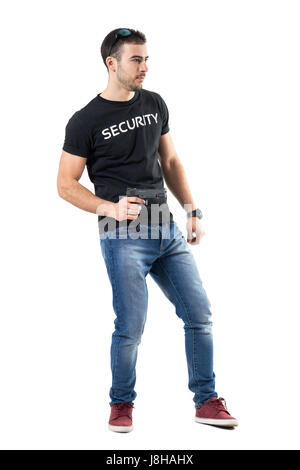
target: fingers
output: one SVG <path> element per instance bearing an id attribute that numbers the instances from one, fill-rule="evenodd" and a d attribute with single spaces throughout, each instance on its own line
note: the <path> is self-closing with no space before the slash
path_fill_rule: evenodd
<path id="1" fill-rule="evenodd" d="M 138 202 L 144 204 L 145 202 L 146 201 L 138 197 L 132 196 L 131 196 L 126 199 L 130 202 Z"/>
<path id="2" fill-rule="evenodd" d="M 117 204 L 118 209 L 118 213 L 117 220 L 122 220 L 126 219 L 135 220 L 138 216 L 142 208 L 141 205 L 145 203 L 145 200 L 141 198 L 133 196 L 129 197 L 125 196 L 119 200 L 118 206 Z"/>
<path id="3" fill-rule="evenodd" d="M 129 204 L 127 207 L 127 211 L 132 215 L 139 213 L 140 213 L 141 209 L 141 206 L 136 204 Z"/>
<path id="4" fill-rule="evenodd" d="M 131 220 L 135 220 L 138 216 L 141 210 L 141 206 L 135 203 L 137 203 L 144 204 L 145 202 L 146 201 L 138 197 L 137 197 L 132 196 L 127 198 L 127 218 Z"/>
<path id="5" fill-rule="evenodd" d="M 127 217 L 132 220 L 134 220 L 138 217 L 141 210 L 141 206 L 137 204 L 128 204 L 127 209 Z"/>
<path id="6" fill-rule="evenodd" d="M 201 239 L 204 237 L 205 233 L 204 231 L 199 232 L 195 232 L 193 231 L 192 233 L 188 233 L 187 240 L 188 243 L 192 245 L 196 245 L 200 243 Z"/>
<path id="7" fill-rule="evenodd" d="M 189 242 L 196 239 L 197 237 L 196 233 L 193 231 L 188 230 L 187 237 L 187 239 Z"/>
<path id="8" fill-rule="evenodd" d="M 134 212 L 134 214 L 132 211 L 128 210 L 127 214 L 127 218 L 132 219 L 130 220 L 135 220 L 139 215 L 140 210 L 138 213 Z"/>

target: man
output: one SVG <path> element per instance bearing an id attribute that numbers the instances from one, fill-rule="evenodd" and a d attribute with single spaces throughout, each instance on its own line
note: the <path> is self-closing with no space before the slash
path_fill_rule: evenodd
<path id="1" fill-rule="evenodd" d="M 79 208 L 98 215 L 101 251 L 105 262 L 113 293 L 113 306 L 116 316 L 111 348 L 112 386 L 110 390 L 110 409 L 109 430 L 125 433 L 132 430 L 132 414 L 133 402 L 137 395 L 134 389 L 136 378 L 135 370 L 138 350 L 146 319 L 148 295 L 146 277 L 149 273 L 176 309 L 176 313 L 184 323 L 186 354 L 189 378 L 188 388 L 194 393 L 195 417 L 196 422 L 221 426 L 237 426 L 237 420 L 229 415 L 224 398 L 219 398 L 215 390 L 215 375 L 213 371 L 213 348 L 210 303 L 203 287 L 194 258 L 187 244 L 194 245 L 199 243 L 204 234 L 201 222 L 202 213 L 196 206 L 191 194 L 183 167 L 175 150 L 169 131 L 169 113 L 165 102 L 158 93 L 143 89 L 142 85 L 148 70 L 148 59 L 145 34 L 131 29 L 115 29 L 107 35 L 101 46 L 101 54 L 109 75 L 107 88 L 71 117 L 66 127 L 66 132 L 57 180 L 58 192 L 61 197 Z M 187 213 L 187 242 L 179 229 L 168 207 L 165 195 L 164 178 L 168 187 Z M 86 165 L 95 189 L 95 195 L 78 182 Z M 154 206 L 164 207 L 157 217 Z"/>

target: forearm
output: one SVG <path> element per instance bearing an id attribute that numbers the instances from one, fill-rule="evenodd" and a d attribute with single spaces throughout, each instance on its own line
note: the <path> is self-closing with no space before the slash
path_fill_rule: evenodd
<path id="1" fill-rule="evenodd" d="M 191 193 L 184 168 L 180 161 L 181 160 L 176 160 L 167 165 L 162 165 L 162 169 L 164 178 L 168 187 L 172 193 L 177 199 L 181 205 L 185 210 L 190 211 L 196 209 L 196 206 Z"/>
<path id="2" fill-rule="evenodd" d="M 85 211 L 100 215 L 108 216 L 112 213 L 112 209 L 113 203 L 110 201 L 102 199 L 96 196 L 84 186 L 80 184 L 76 179 L 64 185 L 58 187 L 58 192 L 61 197 L 75 206 Z"/>

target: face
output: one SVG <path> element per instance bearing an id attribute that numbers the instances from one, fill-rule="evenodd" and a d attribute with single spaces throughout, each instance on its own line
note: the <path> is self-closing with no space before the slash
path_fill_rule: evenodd
<path id="1" fill-rule="evenodd" d="M 148 56 L 146 44 L 141 45 L 135 44 L 128 44 L 124 43 L 122 47 L 121 52 L 121 59 L 120 63 L 116 63 L 116 78 L 123 87 L 130 91 L 134 91 L 138 90 L 142 88 L 143 80 L 141 77 L 145 77 L 148 70 L 147 64 L 148 60 L 147 56 Z"/>

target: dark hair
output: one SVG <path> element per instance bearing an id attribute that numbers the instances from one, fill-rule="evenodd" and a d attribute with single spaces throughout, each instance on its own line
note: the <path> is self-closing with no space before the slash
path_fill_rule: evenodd
<path id="1" fill-rule="evenodd" d="M 118 28 L 113 30 L 107 35 L 103 41 L 100 49 L 102 58 L 105 65 L 108 71 L 107 63 L 106 65 L 106 59 L 108 56 L 112 56 L 116 58 L 117 62 L 120 62 L 121 58 L 121 49 L 123 44 L 126 43 L 142 44 L 146 43 L 146 36 L 141 32 L 137 30 L 126 28 L 130 30 L 132 34 L 123 38 L 119 38 L 112 48 L 111 52 L 109 52 L 112 44 L 115 40 L 115 34 L 121 29 L 126 29 L 124 28 Z"/>

